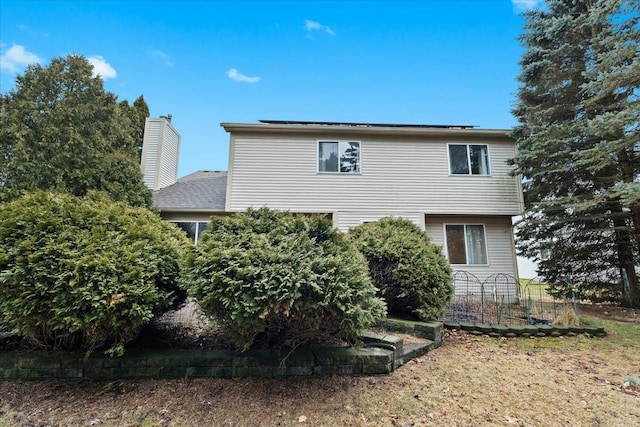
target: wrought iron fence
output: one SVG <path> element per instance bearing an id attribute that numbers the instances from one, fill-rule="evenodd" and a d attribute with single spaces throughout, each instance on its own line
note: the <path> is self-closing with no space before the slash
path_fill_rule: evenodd
<path id="1" fill-rule="evenodd" d="M 573 299 L 557 299 L 547 293 L 547 285 L 536 278 L 523 282 L 510 275 L 504 274 L 495 274 L 483 280 L 468 272 L 458 271 L 454 274 L 455 294 L 447 307 L 443 320 L 456 323 L 465 322 L 479 324 L 526 325 L 549 324 L 570 309 L 575 311 L 576 305 L 572 303 Z"/>

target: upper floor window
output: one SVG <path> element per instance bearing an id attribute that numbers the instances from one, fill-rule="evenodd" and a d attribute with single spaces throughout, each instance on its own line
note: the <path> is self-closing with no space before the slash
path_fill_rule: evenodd
<path id="1" fill-rule="evenodd" d="M 488 264 L 487 257 L 485 231 L 483 225 L 455 225 L 447 224 L 445 226 L 447 250 L 450 264 L 463 264 L 467 265 L 474 264 Z"/>
<path id="2" fill-rule="evenodd" d="M 490 175 L 488 147 L 486 144 L 479 145 L 467 144 L 448 144 L 449 155 L 450 173 L 458 175 Z"/>
<path id="3" fill-rule="evenodd" d="M 360 173 L 360 142 L 350 141 L 320 141 L 318 149 L 318 172 Z"/>

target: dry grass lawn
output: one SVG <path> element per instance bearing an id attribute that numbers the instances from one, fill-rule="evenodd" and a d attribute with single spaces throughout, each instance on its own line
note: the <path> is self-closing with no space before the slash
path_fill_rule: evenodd
<path id="1" fill-rule="evenodd" d="M 354 378 L 346 377 L 274 379 L 238 379 L 150 380 L 113 382 L 47 383 L 0 382 L 0 426 L 330 426 L 640 426 L 640 389 L 624 384 L 625 377 L 640 379 L 640 323 L 633 323 L 635 318 L 625 323 L 609 321 L 604 323 L 610 334 L 605 338 L 533 338 L 498 339 L 449 333 L 443 347 L 411 362 L 387 376 Z"/>

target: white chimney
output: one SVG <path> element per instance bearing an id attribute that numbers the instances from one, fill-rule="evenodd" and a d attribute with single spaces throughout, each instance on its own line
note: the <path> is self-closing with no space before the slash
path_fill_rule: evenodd
<path id="1" fill-rule="evenodd" d="M 153 191 L 174 184 L 177 180 L 180 143 L 180 135 L 171 125 L 171 115 L 155 118 L 147 118 L 145 125 L 141 161 L 141 168 L 145 185 Z"/>

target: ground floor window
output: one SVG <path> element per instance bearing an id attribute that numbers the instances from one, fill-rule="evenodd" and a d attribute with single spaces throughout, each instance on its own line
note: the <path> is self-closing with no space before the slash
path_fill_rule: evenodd
<path id="1" fill-rule="evenodd" d="M 208 226 L 208 222 L 183 221 L 171 221 L 175 224 L 186 233 L 187 237 L 191 239 L 194 244 L 197 244 L 201 234 Z"/>
<path id="2" fill-rule="evenodd" d="M 445 227 L 447 252 L 450 263 L 467 265 L 472 264 L 488 264 L 487 257 L 485 232 L 484 225 L 452 224 L 446 224 Z"/>

